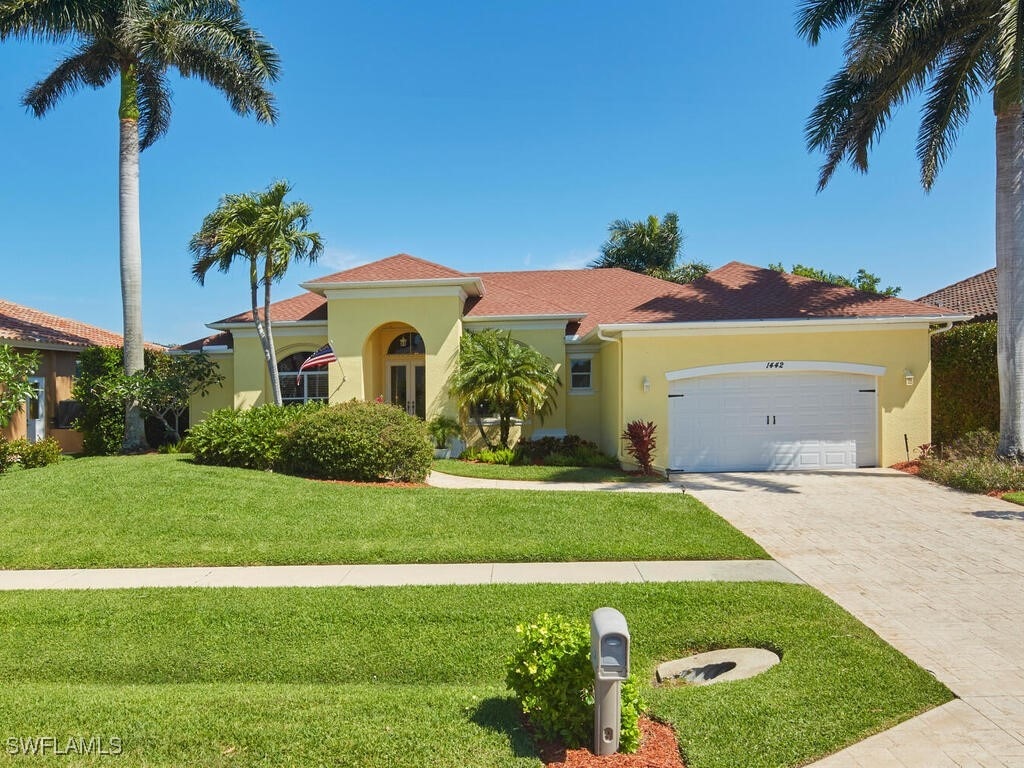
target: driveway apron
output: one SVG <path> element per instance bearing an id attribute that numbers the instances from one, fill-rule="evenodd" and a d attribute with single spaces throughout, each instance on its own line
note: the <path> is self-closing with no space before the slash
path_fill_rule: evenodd
<path id="1" fill-rule="evenodd" d="M 871 469 L 841 472 L 740 473 L 679 475 L 685 489 L 760 543 L 777 560 L 803 580 L 821 590 L 948 686 L 960 698 L 815 764 L 823 768 L 854 766 L 891 766 L 910 768 L 942 768 L 946 766 L 1024 766 L 1024 508 L 995 498 L 958 492 L 894 470 Z"/>

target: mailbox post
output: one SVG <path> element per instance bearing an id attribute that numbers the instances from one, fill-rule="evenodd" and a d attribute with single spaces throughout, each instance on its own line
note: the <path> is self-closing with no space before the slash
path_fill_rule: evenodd
<path id="1" fill-rule="evenodd" d="M 594 754 L 599 755 L 615 754 L 619 748 L 621 721 L 621 682 L 629 678 L 629 651 L 630 637 L 625 617 L 617 609 L 603 606 L 593 612 L 591 618 L 591 658 L 595 676 Z"/>

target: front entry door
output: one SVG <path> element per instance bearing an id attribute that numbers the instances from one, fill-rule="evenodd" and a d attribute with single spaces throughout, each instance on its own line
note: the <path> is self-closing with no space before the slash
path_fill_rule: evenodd
<path id="1" fill-rule="evenodd" d="M 33 391 L 26 399 L 25 405 L 26 421 L 26 438 L 32 444 L 45 438 L 46 411 L 45 390 L 45 379 L 41 377 L 30 377 L 28 382 L 32 385 Z"/>
<path id="2" fill-rule="evenodd" d="M 405 409 L 407 413 L 425 419 L 425 365 L 408 362 L 388 363 L 388 401 L 392 404 Z"/>

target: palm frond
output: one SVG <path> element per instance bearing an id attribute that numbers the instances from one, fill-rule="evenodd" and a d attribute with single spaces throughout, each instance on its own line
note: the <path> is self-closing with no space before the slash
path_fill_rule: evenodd
<path id="1" fill-rule="evenodd" d="M 951 47 L 945 56 L 928 91 L 928 98 L 923 108 L 917 144 L 917 153 L 921 168 L 921 181 L 926 191 L 931 189 L 938 171 L 944 163 L 961 129 L 969 117 L 972 105 L 977 97 L 986 90 L 992 74 L 992 62 L 989 53 L 989 39 L 984 30 L 979 29 Z"/>
<path id="2" fill-rule="evenodd" d="M 76 91 L 85 86 L 95 88 L 104 86 L 116 76 L 118 69 L 111 57 L 110 46 L 103 40 L 91 40 L 80 45 L 72 55 L 62 60 L 49 75 L 31 87 L 23 96 L 22 103 L 37 117 L 42 117 L 65 96 Z"/>
<path id="3" fill-rule="evenodd" d="M 81 35 L 98 35 L 115 2 L 108 0 L 1 0 L 0 5 L 0 42 L 10 38 L 62 43 Z"/>
<path id="4" fill-rule="evenodd" d="M 815 45 L 820 41 L 820 37 L 823 31 L 843 27 L 864 8 L 870 4 L 870 0 L 803 0 L 797 13 L 797 33 L 811 44 Z"/>
<path id="5" fill-rule="evenodd" d="M 146 62 L 137 68 L 136 75 L 138 81 L 137 98 L 139 113 L 140 149 L 145 150 L 169 130 L 171 115 L 171 91 L 164 73 Z"/>
<path id="6" fill-rule="evenodd" d="M 997 20 L 997 50 L 995 78 L 995 92 L 996 108 L 999 112 L 1005 107 L 1019 106 L 1024 98 L 1024 44 L 1024 17 L 1020 12 L 1020 2 L 1016 0 L 1006 0 L 999 4 Z"/>

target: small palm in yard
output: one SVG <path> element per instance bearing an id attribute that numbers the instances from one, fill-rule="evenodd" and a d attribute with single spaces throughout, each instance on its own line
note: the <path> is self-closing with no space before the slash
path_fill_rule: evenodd
<path id="1" fill-rule="evenodd" d="M 271 304 L 271 285 L 284 277 L 292 259 L 315 262 L 324 250 L 320 233 L 307 231 L 312 208 L 302 201 L 286 202 L 285 198 L 292 188 L 286 181 L 275 181 L 263 192 L 226 195 L 215 210 L 204 219 L 201 229 L 191 240 L 190 249 L 194 257 L 192 272 L 195 279 L 202 285 L 213 266 L 225 274 L 237 260 L 244 262 L 249 272 L 251 308 L 254 324 L 262 346 L 272 389 L 273 403 L 282 405 L 281 390 L 272 331 Z M 263 288 L 262 317 L 258 305 L 259 287 Z"/>
<path id="2" fill-rule="evenodd" d="M 171 113 L 171 95 L 167 75 L 172 68 L 185 78 L 199 78 L 224 93 L 232 109 L 240 115 L 254 114 L 260 122 L 275 123 L 276 111 L 267 84 L 278 78 L 278 55 L 257 31 L 246 24 L 238 1 L 229 0 L 0 0 L 0 42 L 10 38 L 73 44 L 75 49 L 58 63 L 55 70 L 28 90 L 22 101 L 36 117 L 44 116 L 64 97 L 85 87 L 100 88 L 118 79 L 120 87 L 120 176 L 119 180 L 120 258 L 124 329 L 124 368 L 128 376 L 143 369 L 143 337 L 141 299 L 141 241 L 139 215 L 139 153 L 168 131 Z M 138 452 L 147 448 L 139 403 L 129 403 L 126 413 L 125 452 Z"/>
<path id="3" fill-rule="evenodd" d="M 553 410 L 555 396 L 561 383 L 552 361 L 534 348 L 511 339 L 511 334 L 493 330 L 487 330 L 476 333 L 466 333 L 461 338 L 458 368 L 449 383 L 450 391 L 464 409 L 472 413 L 483 440 L 489 447 L 493 447 L 486 434 L 479 416 L 481 404 L 487 404 L 499 420 L 499 440 L 502 447 L 507 449 L 512 420 L 516 418 L 543 417 Z"/>

